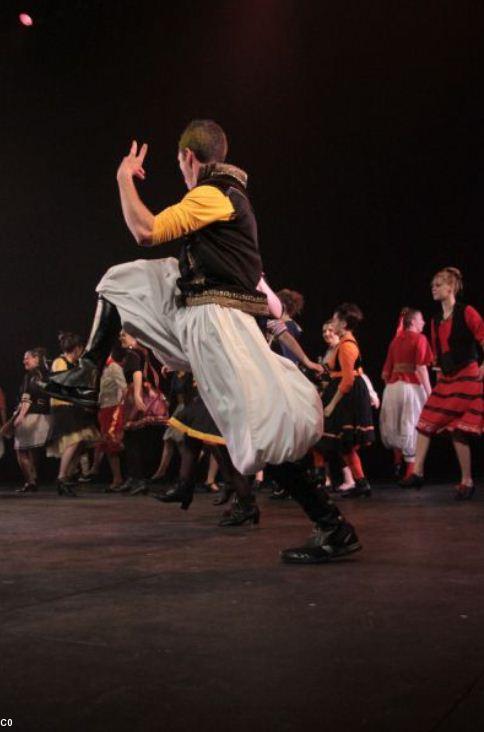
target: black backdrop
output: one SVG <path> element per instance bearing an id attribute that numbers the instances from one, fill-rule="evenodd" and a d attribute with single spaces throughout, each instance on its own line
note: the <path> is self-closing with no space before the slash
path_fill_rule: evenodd
<path id="1" fill-rule="evenodd" d="M 248 170 L 251 196 L 258 216 L 265 267 L 275 288 L 288 286 L 305 293 L 304 344 L 313 356 L 320 351 L 320 326 L 338 302 L 353 299 L 367 315 L 360 334 L 367 370 L 378 386 L 381 366 L 400 306 L 411 303 L 430 315 L 429 279 L 437 267 L 452 264 L 464 270 L 467 301 L 482 307 L 482 251 L 484 176 L 483 118 L 484 114 L 484 5 L 471 1 L 409 2 L 280 0 L 144 2 L 85 0 L 53 0 L 28 4 L 4 3 L 1 10 L 1 156 L 0 197 L 2 214 L 0 276 L 2 339 L 0 379 L 12 404 L 22 371 L 21 359 L 24 349 L 42 343 L 55 355 L 57 330 L 65 328 L 87 333 L 94 305 L 93 287 L 107 266 L 137 257 L 176 253 L 174 245 L 148 253 L 137 250 L 122 220 L 115 181 L 115 168 L 133 138 L 150 143 L 141 196 L 156 211 L 184 193 L 175 158 L 178 133 L 192 117 L 214 117 L 229 131 L 230 160 Z M 372 472 L 383 474 L 388 457 L 376 449 L 368 458 Z M 31 29 L 20 26 L 16 14 L 30 8 L 35 22 Z M 448 459 L 440 465 L 432 460 L 435 473 L 447 470 Z"/>

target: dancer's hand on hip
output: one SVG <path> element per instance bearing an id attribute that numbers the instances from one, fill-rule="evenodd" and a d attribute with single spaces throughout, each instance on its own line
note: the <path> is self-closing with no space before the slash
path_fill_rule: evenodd
<path id="1" fill-rule="evenodd" d="M 124 157 L 118 169 L 117 174 L 118 179 L 123 176 L 134 177 L 144 180 L 146 175 L 143 165 L 148 147 L 147 143 L 143 143 L 138 152 L 138 143 L 134 140 L 131 146 L 130 151 L 127 156 Z"/>

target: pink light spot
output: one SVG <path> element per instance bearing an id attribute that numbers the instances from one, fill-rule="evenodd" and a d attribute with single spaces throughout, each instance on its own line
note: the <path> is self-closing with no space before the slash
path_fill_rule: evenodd
<path id="1" fill-rule="evenodd" d="M 26 13 L 20 13 L 19 16 L 19 20 L 22 25 L 29 27 L 33 26 L 33 20 L 31 16 Z"/>

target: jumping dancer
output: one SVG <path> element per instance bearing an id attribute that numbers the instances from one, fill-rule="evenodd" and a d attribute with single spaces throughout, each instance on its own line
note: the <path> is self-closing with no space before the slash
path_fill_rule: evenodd
<path id="1" fill-rule="evenodd" d="M 103 364 L 121 323 L 132 327 L 140 342 L 152 349 L 161 361 L 171 368 L 192 370 L 201 396 L 226 442 L 234 466 L 241 474 L 253 474 L 266 464 L 300 460 L 322 433 L 322 408 L 316 389 L 291 362 L 272 353 L 253 316 L 267 314 L 267 297 L 256 290 L 262 271 L 255 218 L 246 191 L 247 175 L 240 169 L 224 163 L 228 143 L 224 132 L 214 121 L 200 120 L 190 123 L 179 140 L 178 161 L 189 192 L 180 202 L 155 216 L 140 199 L 133 179 L 145 179 L 144 162 L 148 146 L 133 142 L 130 152 L 122 161 L 117 175 L 124 219 L 139 245 L 150 246 L 184 237 L 180 259 L 143 260 L 110 268 L 99 284 L 100 301 L 88 349 L 79 368 L 70 374 L 53 378 L 46 388 L 49 393 L 90 404 L 96 403 L 99 367 Z M 301 478 L 295 466 L 291 492 L 318 527 L 320 540 L 310 560 L 322 562 L 361 548 L 353 529 L 323 493 L 316 493 Z"/>
<path id="2" fill-rule="evenodd" d="M 484 347 L 484 320 L 474 308 L 457 301 L 456 297 L 462 290 L 463 284 L 461 272 L 455 267 L 447 267 L 436 273 L 432 281 L 432 298 L 441 305 L 439 314 L 432 320 L 432 346 L 441 372 L 438 381 L 424 407 L 417 426 L 418 433 L 414 473 L 400 482 L 401 486 L 420 488 L 423 484 L 425 458 L 433 435 L 444 432 L 450 433 L 461 471 L 461 481 L 456 487 L 454 496 L 456 500 L 470 499 L 474 492 L 471 464 L 470 440 L 481 436 L 483 432 L 483 388 L 484 364 L 479 365 L 476 342 Z"/>

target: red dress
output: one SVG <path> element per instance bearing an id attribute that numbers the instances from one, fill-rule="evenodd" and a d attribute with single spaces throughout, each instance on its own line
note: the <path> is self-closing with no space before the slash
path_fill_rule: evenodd
<path id="1" fill-rule="evenodd" d="M 483 383 L 479 378 L 479 366 L 477 361 L 472 361 L 457 371 L 448 375 L 440 374 L 437 383 L 424 407 L 417 427 L 418 431 L 429 436 L 446 431 L 451 432 L 461 432 L 467 435 L 479 436 L 484 432 Z M 432 344 L 434 353 L 438 353 L 437 338 L 440 344 L 440 350 L 442 354 L 449 352 L 449 340 L 453 317 L 441 321 L 437 329 L 432 323 Z M 479 344 L 484 341 L 484 321 L 476 310 L 470 306 L 466 306 L 464 312 L 465 324 Z"/>

